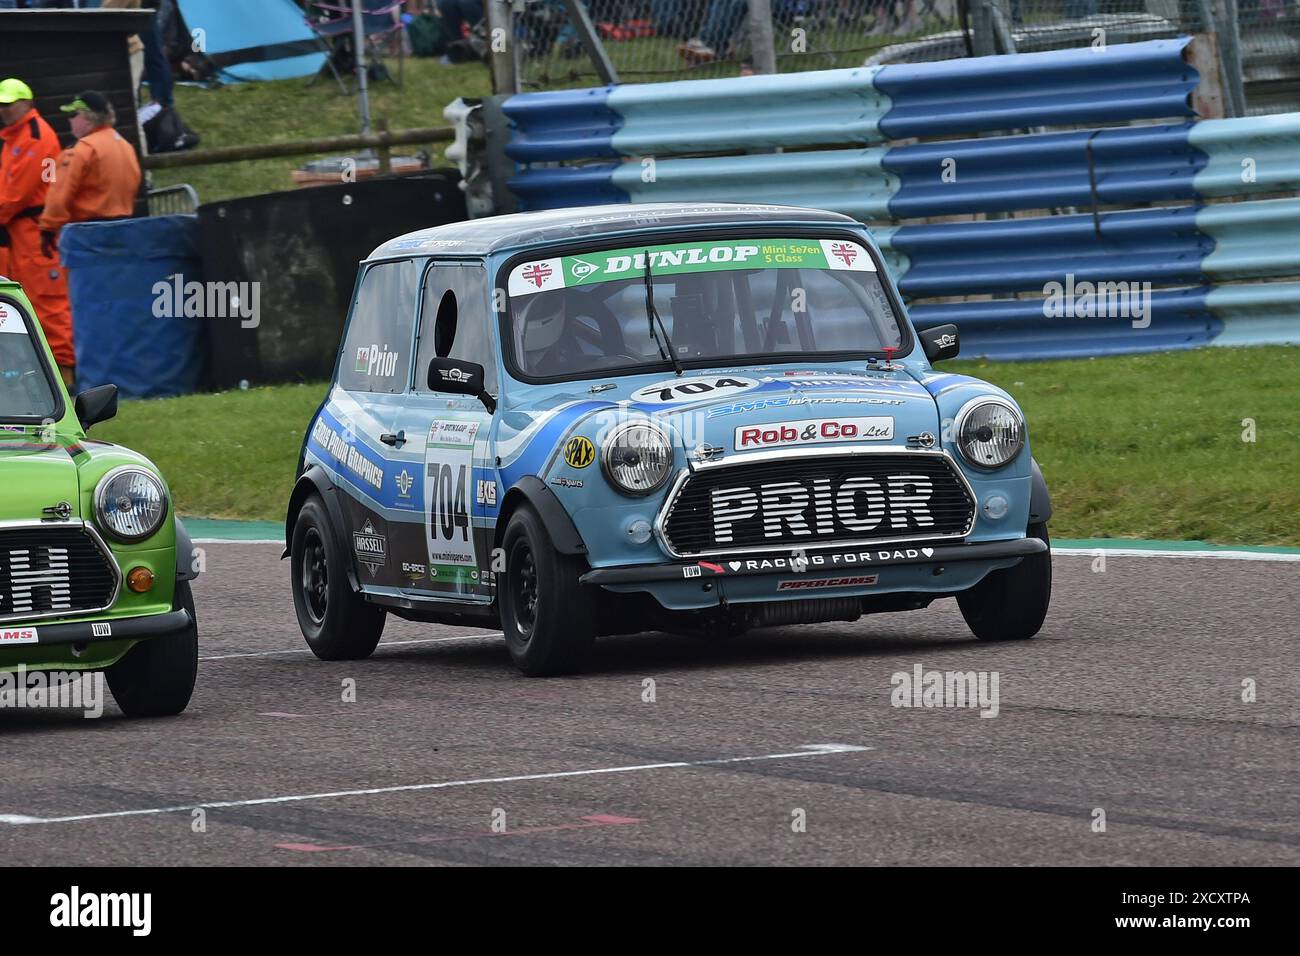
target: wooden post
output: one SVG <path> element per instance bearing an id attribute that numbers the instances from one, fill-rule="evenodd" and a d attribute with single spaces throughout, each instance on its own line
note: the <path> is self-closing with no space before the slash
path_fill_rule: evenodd
<path id="1" fill-rule="evenodd" d="M 377 147 L 378 159 L 378 175 L 388 175 L 392 173 L 391 148 L 386 140 Z M 382 137 L 388 133 L 388 122 L 386 117 L 380 117 L 376 124 L 377 130 Z"/>

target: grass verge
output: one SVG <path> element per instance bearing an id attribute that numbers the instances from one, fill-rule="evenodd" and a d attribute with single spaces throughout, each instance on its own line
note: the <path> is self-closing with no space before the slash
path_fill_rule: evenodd
<path id="1" fill-rule="evenodd" d="M 944 367 L 985 378 L 1014 394 L 1028 415 L 1033 451 L 1047 478 L 1054 498 L 1053 535 L 1065 538 L 1121 537 L 1205 541 L 1223 544 L 1300 545 L 1300 418 L 1295 409 L 1295 382 L 1300 379 L 1300 347 L 1219 349 L 1074 361 L 1027 363 L 953 362 Z M 151 401 L 123 402 L 119 418 L 96 428 L 95 436 L 128 445 L 150 456 L 164 471 L 181 513 L 214 518 L 282 519 L 304 430 L 324 392 L 323 384 L 283 386 Z"/>

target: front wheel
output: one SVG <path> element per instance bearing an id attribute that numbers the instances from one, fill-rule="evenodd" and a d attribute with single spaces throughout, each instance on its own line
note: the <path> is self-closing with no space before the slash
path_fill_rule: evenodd
<path id="1" fill-rule="evenodd" d="M 595 636 L 595 600 L 578 581 L 587 565 L 576 557 L 559 553 L 554 547 L 542 521 L 532 508 L 524 504 L 510 517 L 503 539 L 505 568 L 497 580 L 503 633 L 515 665 L 527 676 L 548 676 L 581 671 L 590 658 Z"/>
<path id="2" fill-rule="evenodd" d="M 321 660 L 354 660 L 368 657 L 379 642 L 386 620 L 386 611 L 367 602 L 351 588 L 347 572 L 347 556 L 338 545 L 325 505 L 319 497 L 313 496 L 304 503 L 295 522 L 291 545 L 291 575 L 293 599 L 300 628 L 312 652 Z"/>
<path id="3" fill-rule="evenodd" d="M 189 582 L 177 580 L 172 608 L 188 610 L 191 623 L 184 631 L 139 642 L 119 660 L 105 670 L 106 680 L 116 702 L 125 715 L 132 718 L 171 716 L 181 713 L 189 705 L 196 679 L 198 659 L 198 632 L 194 601 Z"/>
<path id="4" fill-rule="evenodd" d="M 965 620 L 978 640 L 990 642 L 1031 639 L 1041 629 L 1050 603 L 1052 576 L 1049 534 L 1045 522 L 1029 526 L 1027 537 L 1035 537 L 1049 544 L 1049 550 L 1023 558 L 1016 566 L 990 573 L 977 585 L 957 595 L 958 604 Z"/>

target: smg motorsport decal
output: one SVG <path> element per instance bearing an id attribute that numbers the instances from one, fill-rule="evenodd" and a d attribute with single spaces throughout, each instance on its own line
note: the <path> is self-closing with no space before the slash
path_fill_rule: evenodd
<path id="1" fill-rule="evenodd" d="M 784 539 L 831 534 L 843 528 L 851 532 L 870 532 L 887 520 L 890 527 L 901 531 L 924 530 L 936 524 L 928 505 L 934 490 L 932 478 L 919 474 L 897 474 L 878 479 L 864 475 L 848 476 L 836 482 L 829 478 L 793 478 L 755 484 L 713 488 L 709 498 L 714 542 L 719 545 L 732 544 L 738 531 L 760 531 L 765 539 Z"/>
<path id="2" fill-rule="evenodd" d="M 477 584 L 479 577 L 470 513 L 478 488 L 472 485 L 474 445 L 480 421 L 436 420 L 431 425 L 426 446 L 424 493 L 427 520 L 428 570 L 431 579 L 465 587 Z"/>
<path id="3" fill-rule="evenodd" d="M 841 441 L 892 440 L 894 433 L 894 419 L 890 417 L 866 417 L 860 418 L 814 419 L 771 423 L 749 426 L 740 426 L 735 429 L 734 446 L 738 450 L 824 443 Z"/>
<path id="4" fill-rule="evenodd" d="M 857 242 L 841 239 L 756 239 L 672 244 L 601 251 L 526 262 L 515 266 L 508 278 L 508 294 L 513 297 L 607 281 L 640 277 L 648 262 L 655 275 L 672 275 L 729 270 L 789 268 L 874 272 L 875 268 L 867 251 Z"/>
<path id="5" fill-rule="evenodd" d="M 386 536 L 377 532 L 371 520 L 367 517 L 360 531 L 353 532 L 354 553 L 359 564 L 367 568 L 372 576 L 378 573 L 379 569 L 387 564 L 388 541 Z"/>

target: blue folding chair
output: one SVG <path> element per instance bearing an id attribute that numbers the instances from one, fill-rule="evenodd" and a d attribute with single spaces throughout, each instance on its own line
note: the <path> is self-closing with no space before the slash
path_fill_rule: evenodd
<path id="1" fill-rule="evenodd" d="M 361 0 L 363 34 L 373 62 L 380 65 L 382 72 L 372 77 L 376 79 L 386 78 L 401 86 L 404 79 L 405 43 L 401 33 L 404 27 L 401 17 L 402 0 Z M 339 75 L 335 58 L 341 50 L 351 51 L 354 33 L 353 7 L 347 0 L 309 0 L 307 22 L 313 31 L 332 48 L 330 64 L 337 80 Z M 395 34 L 398 38 L 399 76 L 395 81 L 384 63 L 384 45 L 392 40 Z M 352 65 L 355 69 L 355 52 L 352 52 Z M 340 85 L 346 89 L 340 78 Z"/>

